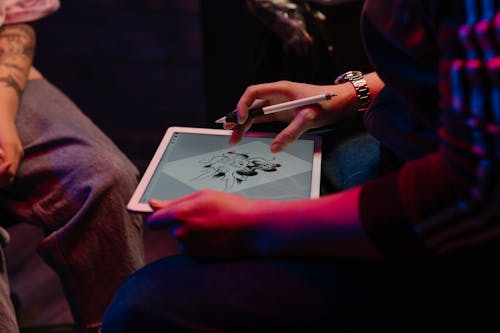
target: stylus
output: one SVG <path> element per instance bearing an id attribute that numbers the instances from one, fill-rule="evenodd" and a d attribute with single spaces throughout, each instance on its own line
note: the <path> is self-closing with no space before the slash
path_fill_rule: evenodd
<path id="1" fill-rule="evenodd" d="M 258 108 L 249 109 L 249 117 L 255 117 L 292 109 L 321 102 L 327 100 L 331 99 L 335 94 L 326 93 L 326 94 L 317 95 L 300 99 L 290 101 L 269 106 Z M 216 120 L 216 123 L 237 122 L 237 114 L 235 109 L 234 111 L 221 118 Z"/>

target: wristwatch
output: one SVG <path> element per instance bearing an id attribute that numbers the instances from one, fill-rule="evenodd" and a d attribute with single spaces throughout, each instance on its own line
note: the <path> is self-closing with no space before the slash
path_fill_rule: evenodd
<path id="1" fill-rule="evenodd" d="M 342 74 L 335 80 L 335 84 L 339 84 L 349 82 L 354 86 L 356 93 L 358 101 L 358 111 L 363 112 L 361 111 L 366 111 L 371 101 L 370 92 L 366 81 L 362 72 L 358 71 L 349 71 Z"/>

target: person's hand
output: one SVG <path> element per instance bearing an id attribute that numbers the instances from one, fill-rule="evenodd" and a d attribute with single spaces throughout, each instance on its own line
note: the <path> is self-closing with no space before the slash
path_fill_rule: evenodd
<path id="1" fill-rule="evenodd" d="M 4 187 L 11 184 L 14 180 L 21 160 L 24 154 L 24 150 L 15 125 L 15 121 L 6 121 L 2 120 L 0 123 L 0 187 Z"/>
<path id="2" fill-rule="evenodd" d="M 295 250 L 294 244 L 298 244 L 311 238 L 315 241 L 314 237 L 307 236 L 315 233 L 307 230 L 315 223 L 305 223 L 304 213 L 311 217 L 310 212 L 304 204 L 314 200 L 290 201 L 252 200 L 236 194 L 205 189 L 174 200 L 150 200 L 149 205 L 153 208 L 153 212 L 147 219 L 147 225 L 152 229 L 168 228 L 173 236 L 179 241 L 180 247 L 185 254 L 201 259 L 218 259 L 237 258 L 255 256 L 273 256 L 285 253 L 290 254 Z"/>
<path id="3" fill-rule="evenodd" d="M 289 122 L 288 126 L 279 133 L 274 139 L 271 144 L 271 151 L 275 153 L 283 150 L 291 144 L 301 135 L 310 129 L 334 124 L 338 119 L 342 117 L 348 105 L 352 104 L 352 88 L 344 85 L 333 86 L 322 86 L 286 81 L 275 82 L 249 86 L 241 97 L 237 105 L 238 123 L 224 123 L 224 129 L 234 129 L 230 139 L 230 144 L 236 144 L 240 142 L 245 132 L 249 130 L 252 125 L 258 123 L 274 121 Z M 248 119 L 248 110 L 253 104 L 256 99 L 264 100 L 270 105 L 326 93 L 333 93 L 337 95 L 330 100 L 318 104 L 306 106 L 292 110 L 285 111 L 269 114 L 252 119 Z"/>
<path id="4" fill-rule="evenodd" d="M 186 254 L 198 257 L 223 257 L 244 256 L 255 252 L 255 237 L 256 231 L 259 227 L 255 212 L 259 212 L 258 202 L 234 194 L 209 190 L 202 190 L 175 200 L 152 200 L 148 202 L 154 211 L 147 219 L 147 224 L 151 229 L 169 228 L 172 234 L 178 241 Z"/>
<path id="5" fill-rule="evenodd" d="M 286 201 L 260 200 L 252 200 L 235 194 L 210 190 L 202 190 L 175 200 L 150 200 L 149 204 L 154 210 L 147 220 L 147 225 L 153 229 L 168 228 L 179 244 L 185 254 L 201 259 L 223 259 L 255 256 L 262 257 L 292 257 L 336 255 L 368 258 L 381 257 L 380 253 L 371 243 L 364 233 L 364 227 L 360 221 L 358 208 L 360 186 L 349 190 L 315 199 L 306 199 Z"/>

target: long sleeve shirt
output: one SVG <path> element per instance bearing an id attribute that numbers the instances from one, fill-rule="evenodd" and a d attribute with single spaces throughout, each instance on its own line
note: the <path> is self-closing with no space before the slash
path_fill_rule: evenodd
<path id="1" fill-rule="evenodd" d="M 386 85 L 364 116 L 365 126 L 403 165 L 398 170 L 363 185 L 360 200 L 362 221 L 376 245 L 388 256 L 403 257 L 433 253 L 442 254 L 470 250 L 493 245 L 498 248 L 500 240 L 500 42 L 497 35 L 500 28 L 500 6 L 494 1 L 470 1 L 365 0 L 362 17 L 362 33 L 367 53 L 375 69 Z"/>

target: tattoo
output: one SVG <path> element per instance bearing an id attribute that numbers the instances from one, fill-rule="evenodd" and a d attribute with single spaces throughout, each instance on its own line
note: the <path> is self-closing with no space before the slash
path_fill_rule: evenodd
<path id="1" fill-rule="evenodd" d="M 5 86 L 13 88 L 19 97 L 21 96 L 29 70 L 31 66 L 34 54 L 35 46 L 35 34 L 33 30 L 29 25 L 23 24 L 13 24 L 11 25 L 5 25 L 0 28 L 0 82 L 4 82 Z"/>
<path id="2" fill-rule="evenodd" d="M 9 74 L 7 77 L 0 77 L 0 82 L 4 82 L 5 84 L 5 86 L 13 88 L 16 92 L 19 98 L 20 98 L 23 90 L 20 85 L 14 78 L 13 76 Z"/>
<path id="3" fill-rule="evenodd" d="M 23 47 L 23 54 L 31 59 L 32 59 L 35 53 L 35 43 L 36 39 L 34 31 L 31 27 L 25 24 L 20 24 L 22 25 L 16 25 L 14 28 L 24 35 L 26 42 Z"/>
<path id="4" fill-rule="evenodd" d="M 7 32 L 4 30 L 0 35 L 0 39 L 5 41 L 1 47 L 0 52 L 2 56 L 7 55 L 22 55 L 27 57 L 32 58 L 34 54 L 35 45 L 34 44 L 34 35 L 22 33 L 25 30 L 15 31 L 19 29 L 9 29 L 14 31 Z"/>
<path id="5" fill-rule="evenodd" d="M 10 63 L 6 63 L 4 64 L 0 63 L 0 65 L 10 68 L 11 68 L 15 69 L 21 72 L 23 71 L 23 68 L 20 66 L 16 64 Z"/>

